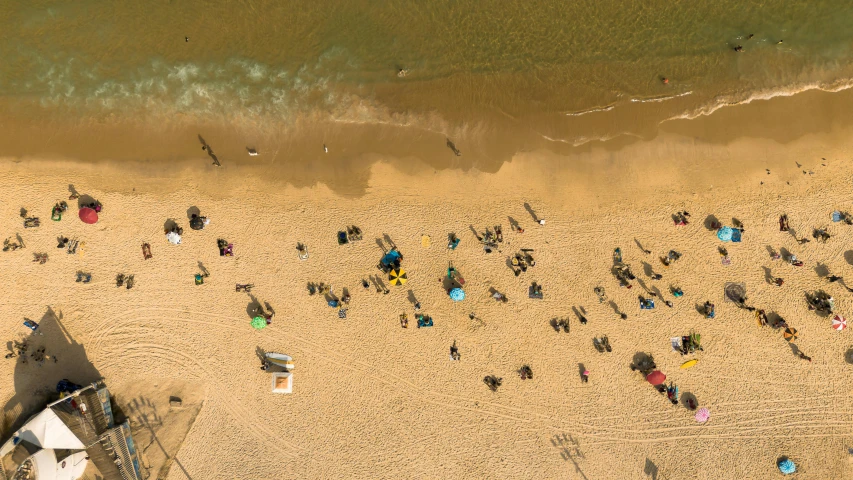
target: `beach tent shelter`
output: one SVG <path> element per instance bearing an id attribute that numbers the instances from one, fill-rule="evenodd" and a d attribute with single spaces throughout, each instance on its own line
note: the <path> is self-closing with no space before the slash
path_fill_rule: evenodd
<path id="1" fill-rule="evenodd" d="M 37 452 L 29 458 L 33 465 L 37 480 L 78 480 L 82 477 L 88 463 L 87 456 L 88 455 L 85 451 L 77 452 L 58 461 L 55 450 L 51 449 L 44 449 Z"/>
<path id="2" fill-rule="evenodd" d="M 80 219 L 85 223 L 90 224 L 95 224 L 98 220 L 98 213 L 93 209 L 88 207 L 84 207 L 79 210 L 78 214 Z"/>
<path id="3" fill-rule="evenodd" d="M 292 373 L 288 372 L 277 372 L 272 374 L 272 392 L 275 393 L 289 394 L 292 393 L 293 380 Z"/>
<path id="4" fill-rule="evenodd" d="M 294 363 L 292 357 L 283 354 L 273 353 L 266 353 L 265 356 L 268 362 L 275 365 L 285 368 L 289 370 L 294 368 Z"/>
<path id="5" fill-rule="evenodd" d="M 80 449 L 85 449 L 85 446 L 51 409 L 45 409 L 26 423 L 19 431 L 14 434 L 14 437 L 45 449 L 67 449 L 71 450 Z"/>

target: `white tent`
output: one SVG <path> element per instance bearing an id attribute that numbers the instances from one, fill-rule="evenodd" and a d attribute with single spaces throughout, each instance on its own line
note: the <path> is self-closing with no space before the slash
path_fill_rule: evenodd
<path id="1" fill-rule="evenodd" d="M 23 427 L 14 434 L 15 437 L 45 449 L 68 449 L 72 450 L 85 449 L 86 447 L 64 423 L 57 416 L 52 410 L 48 408 L 29 420 Z"/>
<path id="2" fill-rule="evenodd" d="M 36 478 L 39 480 L 77 480 L 82 477 L 88 463 L 86 451 L 75 453 L 58 462 L 53 449 L 45 449 L 39 451 L 30 457 L 35 468 Z"/>
<path id="3" fill-rule="evenodd" d="M 272 393 L 284 393 L 288 394 L 292 393 L 293 379 L 292 373 L 288 372 L 277 372 L 272 375 Z"/>

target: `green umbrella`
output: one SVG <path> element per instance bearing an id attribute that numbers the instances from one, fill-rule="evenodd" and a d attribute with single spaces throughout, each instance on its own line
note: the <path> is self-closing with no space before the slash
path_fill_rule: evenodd
<path id="1" fill-rule="evenodd" d="M 252 321 L 251 322 L 251 326 L 254 328 L 259 330 L 265 328 L 267 325 L 266 321 L 263 317 L 257 316 L 259 317 L 254 317 Z"/>

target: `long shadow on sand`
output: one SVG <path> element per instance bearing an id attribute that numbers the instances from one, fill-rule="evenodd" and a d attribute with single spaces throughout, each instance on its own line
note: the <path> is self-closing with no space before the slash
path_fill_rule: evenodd
<path id="1" fill-rule="evenodd" d="M 15 357 L 14 384 L 14 395 L 3 408 L 5 432 L 11 433 L 21 427 L 29 417 L 44 407 L 45 403 L 58 397 L 55 387 L 61 379 L 67 379 L 76 384 L 85 385 L 101 379 L 101 374 L 88 358 L 84 346 L 76 342 L 63 323 L 63 314 L 49 309 L 38 322 L 39 328 L 24 338 L 28 345 L 26 356 Z M 44 348 L 45 360 L 37 363 L 31 355 L 41 348 Z"/>

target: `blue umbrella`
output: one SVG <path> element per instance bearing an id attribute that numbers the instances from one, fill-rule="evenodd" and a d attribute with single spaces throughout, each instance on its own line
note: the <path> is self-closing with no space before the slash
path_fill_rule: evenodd
<path id="1" fill-rule="evenodd" d="M 741 230 L 737 229 L 732 229 L 731 241 L 735 243 L 741 242 L 741 237 L 742 235 Z"/>
<path id="2" fill-rule="evenodd" d="M 732 228 L 727 226 L 722 226 L 718 231 L 717 235 L 720 240 L 724 242 L 728 242 L 732 240 L 733 230 Z"/>
<path id="3" fill-rule="evenodd" d="M 463 290 L 460 288 L 453 288 L 449 293 L 450 298 L 455 301 L 461 301 L 465 298 L 465 294 Z"/>
<path id="4" fill-rule="evenodd" d="M 841 221 L 841 213 L 838 211 L 834 211 L 831 217 L 833 222 L 837 222 Z"/>
<path id="5" fill-rule="evenodd" d="M 778 462 L 778 467 L 783 474 L 791 474 L 796 472 L 796 467 L 793 461 L 787 458 Z"/>

